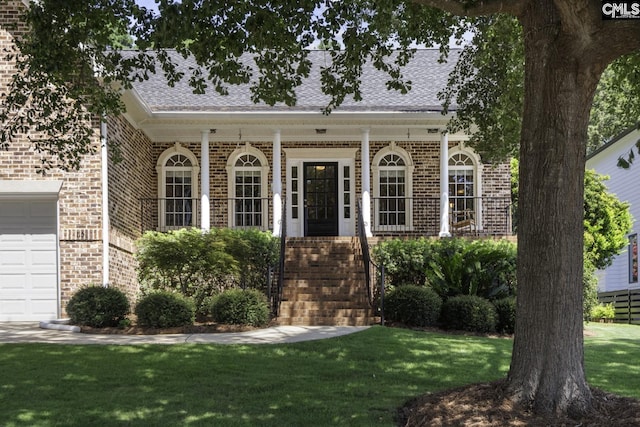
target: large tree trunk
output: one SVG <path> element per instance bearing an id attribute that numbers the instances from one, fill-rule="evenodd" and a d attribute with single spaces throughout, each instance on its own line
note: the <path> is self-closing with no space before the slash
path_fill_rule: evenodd
<path id="1" fill-rule="evenodd" d="M 511 392 L 523 403 L 532 405 L 536 412 L 580 414 L 591 408 L 591 394 L 585 378 L 583 350 L 583 220 L 584 172 L 589 111 L 597 83 L 605 66 L 587 53 L 584 40 L 566 33 L 550 0 L 530 2 L 532 10 L 520 17 L 525 35 L 525 103 L 520 150 L 518 261 L 518 303 L 513 355 L 508 379 Z"/>

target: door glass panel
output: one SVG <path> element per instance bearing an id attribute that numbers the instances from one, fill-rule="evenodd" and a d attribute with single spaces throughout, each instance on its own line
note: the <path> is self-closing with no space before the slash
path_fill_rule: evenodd
<path id="1" fill-rule="evenodd" d="M 338 235 L 338 229 L 337 185 L 338 181 L 337 173 L 338 163 L 305 163 L 304 169 L 305 197 L 305 234 L 310 236 L 315 235 Z"/>

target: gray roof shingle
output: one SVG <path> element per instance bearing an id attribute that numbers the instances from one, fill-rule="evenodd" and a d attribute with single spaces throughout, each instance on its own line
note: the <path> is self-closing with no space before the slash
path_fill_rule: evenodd
<path id="1" fill-rule="evenodd" d="M 225 96 L 220 95 L 210 86 L 205 94 L 194 94 L 188 82 L 188 78 L 184 78 L 172 87 L 167 84 L 165 78 L 161 72 L 151 75 L 148 81 L 134 83 L 134 90 L 153 112 L 182 111 L 204 112 L 247 111 L 274 111 L 289 112 L 322 110 L 329 101 L 329 97 L 321 92 L 320 74 L 320 66 L 330 59 L 326 51 L 310 51 L 309 57 L 313 64 L 310 76 L 296 90 L 298 105 L 291 107 L 281 104 L 271 107 L 264 103 L 254 104 L 251 100 L 249 85 L 229 85 L 229 95 Z M 448 77 L 458 59 L 460 51 L 452 48 L 447 62 L 439 63 L 440 53 L 438 49 L 419 49 L 412 60 L 402 71 L 405 78 L 413 83 L 411 89 L 406 95 L 394 90 L 387 90 L 386 83 L 389 79 L 385 73 L 377 70 L 370 64 L 366 65 L 363 70 L 361 90 L 363 99 L 357 102 L 348 96 L 336 111 L 395 111 L 416 112 L 441 111 L 442 107 L 437 95 L 446 85 Z M 185 68 L 196 64 L 190 59 L 186 60 L 176 53 L 173 57 Z"/>

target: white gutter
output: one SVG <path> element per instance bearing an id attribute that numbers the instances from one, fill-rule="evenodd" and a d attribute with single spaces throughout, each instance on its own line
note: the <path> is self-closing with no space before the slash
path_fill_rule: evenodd
<path id="1" fill-rule="evenodd" d="M 109 287 L 109 248 L 110 244 L 109 239 L 109 227 L 110 223 L 109 216 L 108 178 L 108 169 L 107 124 L 103 117 L 100 128 L 101 138 L 101 167 L 102 189 L 102 217 L 103 265 L 103 287 Z"/>

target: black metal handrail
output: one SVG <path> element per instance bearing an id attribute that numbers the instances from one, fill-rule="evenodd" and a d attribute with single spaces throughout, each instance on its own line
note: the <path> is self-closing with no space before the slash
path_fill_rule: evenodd
<path id="1" fill-rule="evenodd" d="M 374 308 L 374 294 L 371 274 L 372 270 L 379 274 L 380 279 L 379 310 L 382 325 L 384 325 L 384 266 L 379 266 L 371 259 L 368 241 L 366 234 L 366 230 L 360 202 L 358 200 L 357 207 L 358 236 L 362 255 L 366 288 L 369 305 Z"/>

